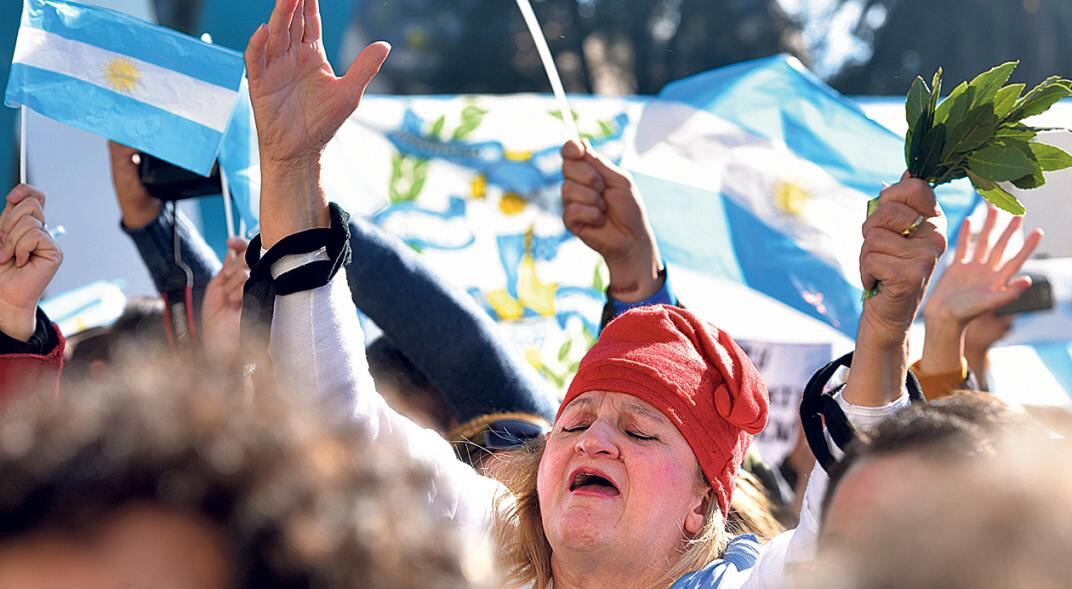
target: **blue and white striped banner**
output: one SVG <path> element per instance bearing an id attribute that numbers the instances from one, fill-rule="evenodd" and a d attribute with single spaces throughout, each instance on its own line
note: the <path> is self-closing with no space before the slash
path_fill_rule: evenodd
<path id="1" fill-rule="evenodd" d="M 43 115 L 130 146 L 204 175 L 210 172 L 237 100 L 245 65 L 240 54 L 113 11 L 59 0 L 26 0 L 5 97 L 7 106 L 26 106 Z"/>

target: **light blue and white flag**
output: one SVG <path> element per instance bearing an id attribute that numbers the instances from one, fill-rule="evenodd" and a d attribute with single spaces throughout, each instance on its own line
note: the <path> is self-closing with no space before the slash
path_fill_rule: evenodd
<path id="1" fill-rule="evenodd" d="M 696 271 L 743 284 L 832 327 L 849 337 L 854 337 L 862 307 L 858 260 L 867 201 L 880 193 L 884 183 L 896 183 L 904 172 L 903 139 L 866 116 L 860 107 L 824 84 L 792 57 L 778 56 L 729 66 L 672 83 L 647 106 L 622 164 L 632 171 L 644 196 L 665 258 Z M 964 218 L 980 200 L 966 181 L 940 187 L 937 196 L 948 218 L 951 241 Z"/>
<path id="2" fill-rule="evenodd" d="M 25 0 L 23 13 L 4 102 L 11 107 L 23 105 L 43 115 L 130 146 L 204 175 L 209 174 L 235 106 L 244 70 L 242 55 L 114 11 L 58 0 Z"/>

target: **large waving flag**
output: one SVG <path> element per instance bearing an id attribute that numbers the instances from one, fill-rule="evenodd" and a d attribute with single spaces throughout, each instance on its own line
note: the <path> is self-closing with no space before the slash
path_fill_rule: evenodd
<path id="1" fill-rule="evenodd" d="M 632 171 L 644 195 L 665 257 L 694 271 L 742 283 L 848 335 L 854 338 L 862 306 L 858 262 L 867 200 L 878 195 L 885 183 L 897 183 L 904 170 L 903 139 L 867 117 L 857 105 L 837 94 L 791 58 L 779 56 L 730 66 L 673 83 L 646 107 L 623 163 Z M 938 198 L 949 220 L 950 238 L 979 199 L 966 181 L 939 188 Z"/>
<path id="2" fill-rule="evenodd" d="M 121 142 L 203 175 L 209 174 L 235 105 L 245 66 L 240 54 L 113 11 L 60 0 L 26 0 L 5 96 L 7 106 L 26 106 L 43 115 Z"/>

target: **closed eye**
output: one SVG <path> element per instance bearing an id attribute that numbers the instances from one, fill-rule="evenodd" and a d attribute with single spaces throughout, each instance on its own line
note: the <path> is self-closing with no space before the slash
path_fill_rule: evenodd
<path id="1" fill-rule="evenodd" d="M 646 435 L 638 432 L 630 431 L 625 432 L 631 437 L 639 440 L 646 441 L 656 440 L 659 438 L 652 436 Z"/>
<path id="2" fill-rule="evenodd" d="M 563 427 L 562 431 L 565 432 L 572 433 L 582 431 L 588 428 L 590 424 L 584 423 L 569 427 Z"/>

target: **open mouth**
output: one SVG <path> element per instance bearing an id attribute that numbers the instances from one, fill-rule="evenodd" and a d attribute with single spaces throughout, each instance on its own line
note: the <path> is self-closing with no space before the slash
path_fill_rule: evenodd
<path id="1" fill-rule="evenodd" d="M 570 489 L 571 493 L 578 493 L 608 497 L 616 496 L 620 496 L 620 491 L 617 486 L 610 478 L 603 474 L 590 470 L 576 470 L 573 474 L 570 480 Z"/>

